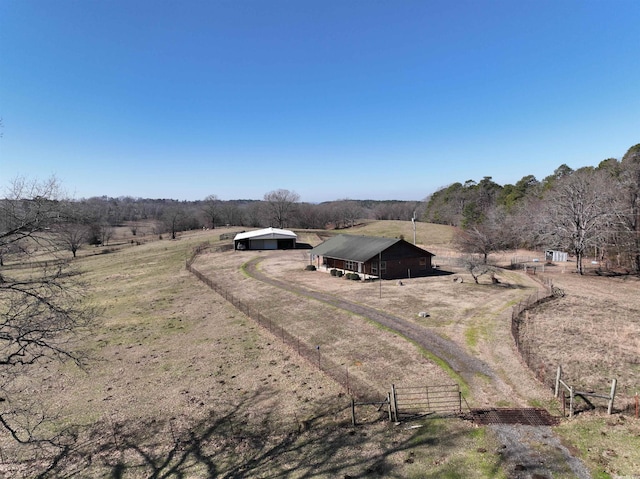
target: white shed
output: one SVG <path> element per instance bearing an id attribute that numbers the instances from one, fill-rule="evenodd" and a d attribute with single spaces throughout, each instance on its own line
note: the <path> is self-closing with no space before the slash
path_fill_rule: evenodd
<path id="1" fill-rule="evenodd" d="M 264 229 L 256 230 L 237 234 L 234 238 L 234 248 L 237 250 L 264 250 L 287 249 L 295 249 L 297 236 L 293 231 L 269 227 Z"/>
<path id="2" fill-rule="evenodd" d="M 545 253 L 545 257 L 546 261 L 560 262 L 564 262 L 568 261 L 568 253 L 560 251 L 554 250 L 546 250 Z"/>

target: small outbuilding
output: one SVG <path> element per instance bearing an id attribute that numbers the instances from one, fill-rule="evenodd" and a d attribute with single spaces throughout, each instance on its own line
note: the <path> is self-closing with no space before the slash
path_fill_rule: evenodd
<path id="1" fill-rule="evenodd" d="M 294 249 L 296 246 L 297 235 L 291 231 L 287 230 L 269 227 L 269 228 L 240 233 L 234 237 L 234 249 L 239 250 L 265 250 L 288 249 Z"/>
<path id="2" fill-rule="evenodd" d="M 568 261 L 568 254 L 569 253 L 555 250 L 546 250 L 545 253 L 545 260 L 548 262 L 564 262 Z"/>
<path id="3" fill-rule="evenodd" d="M 432 272 L 432 262 L 433 254 L 402 239 L 351 235 L 339 235 L 331 238 L 317 246 L 310 251 L 312 259 L 316 261 L 319 268 L 321 256 L 323 266 L 388 279 L 395 279 L 426 275 Z"/>

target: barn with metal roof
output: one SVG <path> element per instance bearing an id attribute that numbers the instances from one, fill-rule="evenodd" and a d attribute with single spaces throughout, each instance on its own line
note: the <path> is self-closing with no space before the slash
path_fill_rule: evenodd
<path id="1" fill-rule="evenodd" d="M 319 267 L 321 263 L 326 268 L 337 269 L 390 279 L 403 278 L 428 274 L 432 271 L 432 260 L 433 254 L 402 239 L 351 235 L 339 235 L 331 238 L 309 251 Z"/>
<path id="2" fill-rule="evenodd" d="M 234 248 L 237 250 L 264 250 L 287 249 L 294 249 L 296 246 L 297 235 L 291 231 L 270 227 L 268 228 L 240 233 L 234 237 Z"/>

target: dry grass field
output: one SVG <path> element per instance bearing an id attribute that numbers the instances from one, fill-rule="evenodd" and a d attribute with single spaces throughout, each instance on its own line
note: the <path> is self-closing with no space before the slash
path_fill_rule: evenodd
<path id="1" fill-rule="evenodd" d="M 555 285 L 565 292 L 565 297 L 541 304 L 529 312 L 526 332 L 535 357 L 554 371 L 561 364 L 566 381 L 583 391 L 598 391 L 607 394 L 613 377 L 618 381 L 619 406 L 624 407 L 640 389 L 640 280 L 631 277 L 606 278 L 592 273 L 583 277 L 570 273 L 557 273 L 547 270 L 546 276 L 552 278 Z"/>
<path id="2" fill-rule="evenodd" d="M 487 281 L 475 286 L 469 277 L 457 284 L 445 275 L 384 284 L 342 280 L 320 271 L 303 271 L 309 259 L 304 249 L 274 254 L 255 252 L 215 252 L 221 230 L 184 233 L 177 241 L 153 239 L 136 246 L 125 240 L 109 254 L 82 255 L 75 263 L 91 286 L 87 300 L 105 311 L 85 341 L 90 360 L 85 370 L 52 363 L 32 373 L 23 391 L 53 419 L 42 426 L 44 434 L 66 432 L 64 448 L 48 477 L 160 478 L 165 477 L 315 477 L 478 478 L 509 477 L 497 437 L 489 429 L 458 420 L 432 419 L 397 426 L 384 420 L 386 414 L 372 406 L 358 408 L 359 427 L 352 428 L 347 391 L 279 339 L 278 327 L 319 350 L 319 366 L 343 369 L 373 396 L 382 398 L 392 384 L 449 383 L 460 378 L 439 367 L 428 354 L 396 335 L 363 318 L 262 283 L 250 277 L 242 266 L 258 255 L 263 273 L 305 288 L 332 293 L 433 329 L 471 354 L 481 357 L 497 371 L 505 387 L 498 391 L 482 376 L 465 386 L 471 407 L 543 405 L 558 410 L 548 387 L 536 381 L 515 354 L 509 328 L 511 306 L 537 289 L 539 284 L 519 272 L 501 271 L 499 287 Z M 596 278 L 593 285 L 574 275 L 558 273 L 554 282 L 568 293 L 564 298 L 541 305 L 529 316 L 541 362 L 562 364 L 569 380 L 600 391 L 615 374 L 626 402 L 638 384 L 638 281 Z M 630 476 L 640 470 L 640 426 L 630 415 L 603 416 L 600 412 L 586 412 L 556 429 L 600 477 Z M 0 476 L 31 477 L 51 460 L 50 449 L 36 450 L 19 446 L 0 435 Z M 271 332 L 255 323 L 185 270 L 185 262 L 194 247 L 206 241 L 213 247 L 193 264 L 203 273 L 274 322 Z M 417 243 L 442 257 L 450 255 L 451 229 L 417 223 Z M 373 222 L 350 233 L 400 236 L 412 240 L 411 222 Z M 614 313 L 599 321 L 593 314 L 598 303 Z M 321 240 L 315 233 L 304 233 L 299 241 L 315 244 Z M 561 472 L 553 477 L 571 478 L 570 472 Z M 428 318 L 418 317 L 419 310 L 429 312 Z"/>

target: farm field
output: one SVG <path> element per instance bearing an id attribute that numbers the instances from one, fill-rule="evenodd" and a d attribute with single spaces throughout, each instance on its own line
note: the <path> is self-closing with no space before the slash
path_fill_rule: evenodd
<path id="1" fill-rule="evenodd" d="M 421 350 L 400 337 L 361 318 L 259 282 L 242 267 L 253 257 L 262 255 L 258 267 L 264 273 L 306 289 L 327 292 L 382 310 L 435 331 L 472 355 L 484 358 L 498 373 L 502 389 L 497 391 L 482 377 L 468 384 L 467 398 L 472 407 L 542 405 L 550 409 L 558 407 L 549 388 L 536 380 L 515 355 L 509 329 L 510 307 L 539 287 L 537 283 L 518 271 L 499 272 L 500 286 L 472 284 L 471 278 L 456 284 L 447 275 L 382 284 L 341 280 L 320 271 L 303 271 L 308 261 L 304 249 L 270 255 L 257 252 L 216 252 L 220 230 L 184 233 L 178 241 L 154 241 L 80 259 L 76 264 L 92 287 L 88 299 L 105 311 L 85 343 L 91 359 L 85 371 L 51 364 L 31 376 L 23 391 L 56 419 L 43 425 L 43 432 L 69 432 L 62 438 L 67 444 L 49 477 L 479 477 L 509 477 L 499 439 L 490 428 L 476 427 L 466 421 L 438 419 L 397 426 L 384 420 L 385 413 L 372 406 L 358 408 L 359 427 L 351 427 L 348 392 L 279 339 L 277 326 L 270 331 L 258 325 L 184 269 L 193 247 L 207 240 L 213 247 L 193 264 L 239 299 L 266 313 L 279 326 L 309 344 L 320 346 L 320 366 L 342 368 L 372 397 L 383 397 L 391 384 L 444 383 L 458 379 Z M 622 403 L 630 401 L 637 379 L 638 326 L 637 281 L 594 278 L 610 285 L 597 290 L 601 302 L 626 319 L 625 326 L 593 321 L 580 309 L 584 278 L 560 274 L 553 281 L 567 292 L 558 314 L 585 318 L 551 331 L 550 337 L 535 330 L 536 349 L 546 364 L 561 362 L 569 378 L 594 389 L 618 374 Z M 630 415 L 603 416 L 589 411 L 555 428 L 594 471 L 632 475 L 640 461 L 640 428 Z M 2 436 L 0 443 L 0 472 L 8 477 L 30 477 L 52 458 L 46 448 L 35 453 Z M 419 225 L 418 242 L 431 251 L 447 252 L 450 238 L 444 228 Z M 359 229 L 358 234 L 411 234 L 411 223 L 377 222 Z M 601 356 L 575 356 L 580 349 L 561 349 L 564 356 L 556 357 L 559 331 L 577 342 L 588 341 Z M 561 324 L 552 309 L 556 299 L 531 312 L 530 321 Z M 311 244 L 320 240 L 315 233 L 307 233 L 300 239 Z M 613 335 L 596 334 L 599 326 L 611 328 Z M 570 364 L 593 361 L 582 369 L 572 369 Z M 417 311 L 428 311 L 429 317 L 419 318 Z M 553 477 L 573 477 L 567 471 Z"/>

